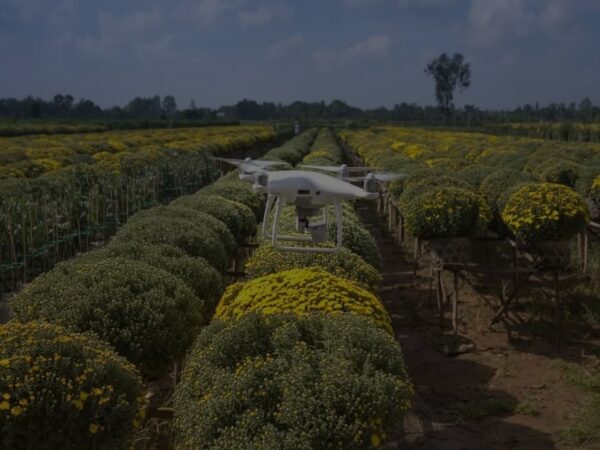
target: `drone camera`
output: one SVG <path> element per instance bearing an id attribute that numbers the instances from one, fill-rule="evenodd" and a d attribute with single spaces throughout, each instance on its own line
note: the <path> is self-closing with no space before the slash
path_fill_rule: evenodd
<path id="1" fill-rule="evenodd" d="M 364 184 L 364 189 L 366 192 L 373 193 L 377 193 L 379 192 L 379 188 L 378 181 L 374 175 L 373 174 L 369 174 L 365 177 Z"/>
<path id="2" fill-rule="evenodd" d="M 260 186 L 265 187 L 267 187 L 268 183 L 268 174 L 266 173 L 258 173 L 257 175 L 256 173 L 255 183 Z"/>
<path id="3" fill-rule="evenodd" d="M 321 222 L 308 225 L 308 229 L 311 234 L 312 239 L 314 243 L 321 243 L 327 241 L 327 224 L 324 222 Z"/>
<path id="4" fill-rule="evenodd" d="M 297 217 L 296 220 L 296 231 L 300 233 L 304 233 L 309 226 L 309 219 L 306 217 Z"/>

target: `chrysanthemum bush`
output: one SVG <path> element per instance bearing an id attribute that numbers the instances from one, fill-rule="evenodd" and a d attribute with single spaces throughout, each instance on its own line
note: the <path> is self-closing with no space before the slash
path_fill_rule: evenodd
<path id="1" fill-rule="evenodd" d="M 88 262 L 97 261 L 113 258 L 124 258 L 143 262 L 156 268 L 164 270 L 184 281 L 193 291 L 196 296 L 204 301 L 204 305 L 207 312 L 213 309 L 224 290 L 223 277 L 204 258 L 188 256 L 183 250 L 167 244 L 150 244 L 138 242 L 128 242 L 113 241 L 108 246 L 84 254 L 80 260 Z"/>
<path id="2" fill-rule="evenodd" d="M 450 187 L 439 187 L 430 190 L 412 199 L 404 211 L 407 228 L 415 236 L 425 239 L 464 237 L 470 237 L 483 230 L 491 218 L 491 213 L 484 199 L 479 195 L 469 190 Z"/>
<path id="3" fill-rule="evenodd" d="M 228 254 L 232 254 L 238 246 L 233 235 L 225 224 L 213 216 L 209 214 L 181 206 L 159 206 L 140 211 L 131 217 L 127 223 L 132 224 L 139 220 L 160 218 L 175 219 L 183 219 L 194 223 L 200 225 L 199 230 L 202 233 L 204 225 L 212 231 L 216 233 Z"/>
<path id="4" fill-rule="evenodd" d="M 349 280 L 335 276 L 320 268 L 313 267 L 305 269 L 293 269 L 254 279 L 244 283 L 233 284 L 227 289 L 217 307 L 215 318 L 227 320 L 238 319 L 251 312 L 259 312 L 263 314 L 295 313 L 301 315 L 316 311 L 331 313 L 349 312 L 369 318 L 380 327 L 392 333 L 391 320 L 383 305 L 375 295 Z"/>
<path id="5" fill-rule="evenodd" d="M 295 165 L 300 162 L 305 155 L 309 152 L 310 147 L 315 139 L 319 131 L 319 128 L 312 128 L 295 137 L 288 141 L 280 147 L 271 150 L 264 155 L 263 159 L 272 160 L 276 160 L 286 162 L 291 165 Z"/>
<path id="6" fill-rule="evenodd" d="M 114 240 L 120 242 L 139 242 L 153 244 L 168 244 L 184 250 L 189 256 L 202 257 L 209 261 L 214 268 L 222 272 L 229 266 L 229 258 L 222 242 L 219 237 L 209 226 L 179 218 L 153 217 L 149 216 L 135 221 L 122 227 L 115 236 Z"/>
<path id="7" fill-rule="evenodd" d="M 256 219 L 253 212 L 246 206 L 238 202 L 226 199 L 217 195 L 212 195 L 206 194 L 201 191 L 194 195 L 181 197 L 170 204 L 173 206 L 182 206 L 209 214 L 218 219 L 226 225 L 239 243 L 243 243 L 256 232 Z"/>
<path id="8" fill-rule="evenodd" d="M 249 208 L 255 215 L 257 221 L 262 217 L 263 209 L 265 205 L 265 198 L 263 194 L 253 190 L 251 184 L 246 181 L 239 179 L 239 171 L 233 171 L 222 177 L 214 183 L 203 188 L 202 193 L 210 195 L 217 195 L 242 204 Z"/>
<path id="9" fill-rule="evenodd" d="M 374 293 L 379 291 L 382 279 L 381 275 L 374 267 L 367 263 L 359 256 L 344 248 L 335 253 L 302 253 L 286 252 L 274 249 L 268 242 L 259 246 L 245 264 L 245 270 L 250 278 L 255 278 L 286 270 L 313 267 L 320 267 L 334 275 L 351 280 Z"/>
<path id="10" fill-rule="evenodd" d="M 400 207 L 403 211 L 409 208 L 409 204 L 417 197 L 423 194 L 442 187 L 449 187 L 458 188 L 470 191 L 472 190 L 471 185 L 466 181 L 450 175 L 443 175 L 436 170 L 431 175 L 416 175 L 412 176 L 405 182 L 403 191 L 398 198 L 398 202 Z"/>
<path id="11" fill-rule="evenodd" d="M 479 191 L 487 201 L 493 214 L 499 218 L 502 206 L 499 203 L 500 199 L 506 191 L 510 189 L 517 184 L 529 182 L 534 182 L 535 178 L 530 174 L 512 169 L 500 168 L 485 178 L 481 184 Z"/>
<path id="12" fill-rule="evenodd" d="M 175 395 L 175 421 L 180 449 L 258 449 L 367 449 L 383 445 L 391 431 L 401 426 L 402 416 L 409 408 L 413 391 L 407 375 L 400 348 L 394 338 L 368 320 L 351 314 L 327 315 L 314 313 L 306 317 L 248 315 L 231 325 L 216 321 L 203 330 L 189 357 Z"/>
<path id="13" fill-rule="evenodd" d="M 133 365 L 117 355 L 111 347 L 95 338 L 69 332 L 61 327 L 39 322 L 20 323 L 11 322 L 0 326 L 0 448 L 15 450 L 53 450 L 57 449 L 74 450 L 86 449 L 115 450 L 126 448 L 130 436 L 143 420 L 145 408 L 142 383 Z"/>
<path id="14" fill-rule="evenodd" d="M 92 332 L 115 347 L 120 354 L 138 366 L 147 377 L 161 376 L 176 359 L 182 357 L 195 338 L 201 325 L 207 322 L 207 318 L 202 316 L 203 303 L 183 281 L 167 272 L 143 263 L 122 258 L 110 258 L 105 260 L 85 262 L 65 262 L 58 265 L 51 271 L 38 277 L 21 291 L 11 302 L 12 313 L 19 321 L 41 320 L 58 324 L 77 332 Z"/>
<path id="15" fill-rule="evenodd" d="M 585 229 L 589 221 L 590 217 L 588 206 L 580 195 L 572 189 L 563 185 L 548 183 L 541 184 L 528 184 L 519 188 L 511 195 L 502 212 L 502 219 L 512 233 L 519 239 L 528 243 L 533 243 L 551 240 L 568 240 Z"/>

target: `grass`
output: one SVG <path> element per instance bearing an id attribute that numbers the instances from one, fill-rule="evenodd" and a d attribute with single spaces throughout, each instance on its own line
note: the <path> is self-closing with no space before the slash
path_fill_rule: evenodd
<path id="1" fill-rule="evenodd" d="M 600 439 L 600 371 L 596 369 L 587 370 L 576 365 L 560 361 L 555 364 L 562 371 L 563 375 L 568 382 L 584 390 L 589 396 L 582 408 L 582 412 L 574 422 L 572 426 L 564 428 L 557 433 L 557 438 L 565 444 L 577 446 L 583 448 L 593 443 L 597 443 Z"/>
<path id="2" fill-rule="evenodd" d="M 462 423 L 473 420 L 478 421 L 491 416 L 500 416 L 514 414 L 517 403 L 514 399 L 501 397 L 482 392 L 481 396 L 472 400 L 453 409 L 452 416 L 457 423 Z"/>
<path id="3" fill-rule="evenodd" d="M 537 408 L 535 404 L 535 399 L 531 397 L 523 399 L 518 402 L 515 408 L 515 413 L 529 416 L 536 417 L 540 415 L 540 412 Z"/>

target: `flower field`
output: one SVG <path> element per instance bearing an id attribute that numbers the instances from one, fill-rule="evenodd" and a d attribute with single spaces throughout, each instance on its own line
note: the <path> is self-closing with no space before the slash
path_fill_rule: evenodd
<path id="1" fill-rule="evenodd" d="M 102 240 L 109 236 L 135 212 L 187 193 L 191 193 L 214 180 L 216 175 L 214 164 L 206 159 L 207 154 L 218 154 L 272 140 L 276 136 L 269 126 L 235 126 L 169 130 L 156 130 L 0 138 L 0 277 L 2 289 L 9 287 L 14 290 L 18 282 L 25 281 L 46 270 L 58 261 L 87 248 L 92 241 Z"/>
<path id="2" fill-rule="evenodd" d="M 340 132 L 342 139 L 369 165 L 406 173 L 408 177 L 391 185 L 390 191 L 402 210 L 408 230 L 414 235 L 426 239 L 435 238 L 476 237 L 491 232 L 501 235 L 510 235 L 527 244 L 551 240 L 568 240 L 584 230 L 599 199 L 597 189 L 600 173 L 600 145 L 592 143 L 578 144 L 514 137 L 500 137 L 477 133 L 449 132 L 393 127 L 379 127 L 366 130 Z"/>
<path id="3" fill-rule="evenodd" d="M 176 361 L 184 360 L 184 370 L 174 395 L 176 449 L 273 448 L 274 441 L 286 448 L 378 448 L 388 440 L 409 407 L 412 391 L 399 346 L 392 334 L 390 318 L 376 295 L 382 275 L 363 256 L 380 266 L 377 248 L 372 241 L 359 242 L 365 232 L 349 204 L 345 209 L 350 235 L 343 257 L 330 253 L 312 261 L 294 253 L 270 254 L 261 242 L 248 264 L 248 281 L 231 285 L 221 298 L 228 280 L 226 263 L 255 232 L 264 200 L 232 172 L 192 195 L 180 197 L 169 205 L 147 209 L 132 216 L 106 247 L 86 253 L 82 258 L 61 263 L 26 286 L 10 303 L 16 321 L 0 327 L 0 424 L 3 442 L 13 448 L 51 448 L 59 439 L 68 448 L 119 449 L 132 444 L 145 420 L 144 383 L 162 378 Z M 296 163 L 311 156 L 337 163 L 341 152 L 329 130 L 310 130 L 269 153 L 269 157 Z M 51 423 L 44 420 L 46 413 L 62 420 Z M 97 338 L 85 337 L 91 331 Z"/>

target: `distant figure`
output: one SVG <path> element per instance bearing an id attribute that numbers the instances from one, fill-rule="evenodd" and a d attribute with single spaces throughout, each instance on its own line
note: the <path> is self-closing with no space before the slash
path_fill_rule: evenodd
<path id="1" fill-rule="evenodd" d="M 302 131 L 302 127 L 300 122 L 299 120 L 295 120 L 294 123 L 294 133 L 295 135 L 299 135 Z"/>

